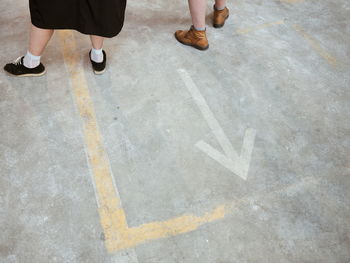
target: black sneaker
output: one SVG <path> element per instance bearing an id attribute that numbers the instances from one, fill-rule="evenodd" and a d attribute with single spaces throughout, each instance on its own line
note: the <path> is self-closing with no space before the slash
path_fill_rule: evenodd
<path id="1" fill-rule="evenodd" d="M 91 58 L 91 51 L 89 52 L 89 56 L 92 66 L 93 70 L 95 74 L 100 75 L 104 73 L 105 72 L 107 57 L 106 59 L 106 54 L 104 50 L 102 51 L 103 53 L 103 61 L 100 63 L 94 62 Z"/>
<path id="2" fill-rule="evenodd" d="M 24 57 L 18 57 L 15 62 L 11 63 L 5 65 L 4 70 L 10 74 L 15 76 L 22 77 L 35 77 L 42 76 L 44 75 L 46 71 L 45 68 L 42 63 L 38 64 L 40 65 L 34 68 L 28 68 L 23 65 L 23 61 Z"/>

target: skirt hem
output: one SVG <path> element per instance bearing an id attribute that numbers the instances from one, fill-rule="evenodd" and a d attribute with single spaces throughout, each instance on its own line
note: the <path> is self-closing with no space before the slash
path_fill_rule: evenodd
<path id="1" fill-rule="evenodd" d="M 40 28 L 40 29 L 55 30 L 74 30 L 85 35 L 94 35 L 107 38 L 111 38 L 115 37 L 121 32 L 122 28 L 116 32 L 114 33 L 102 33 L 94 32 L 73 27 L 59 27 L 53 26 L 51 27 L 43 26 L 34 22 L 35 21 L 31 21 L 34 26 Z"/>

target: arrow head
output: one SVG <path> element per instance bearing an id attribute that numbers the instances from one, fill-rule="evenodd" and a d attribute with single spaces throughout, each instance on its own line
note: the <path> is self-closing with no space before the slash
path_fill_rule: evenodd
<path id="1" fill-rule="evenodd" d="M 243 180 L 247 180 L 249 171 L 252 153 L 254 147 L 256 132 L 254 129 L 248 129 L 246 131 L 240 156 L 236 158 L 237 157 L 228 156 L 220 152 L 214 148 L 210 145 L 203 141 L 199 141 L 196 145 L 197 147 L 208 155 L 215 160 L 235 174 L 242 178 Z M 232 147 L 232 145 L 229 146 Z"/>

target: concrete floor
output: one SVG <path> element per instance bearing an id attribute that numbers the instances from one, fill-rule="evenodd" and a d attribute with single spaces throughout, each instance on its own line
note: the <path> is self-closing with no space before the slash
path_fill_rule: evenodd
<path id="1" fill-rule="evenodd" d="M 107 41 L 105 48 L 109 55 L 108 70 L 103 76 L 93 76 L 87 56 L 90 47 L 88 37 L 72 32 L 56 33 L 44 55 L 43 62 L 49 72 L 42 78 L 13 78 L 0 71 L 0 170 L 0 262 L 46 262 L 215 263 L 350 262 L 350 33 L 350 3 L 346 0 L 333 1 L 300 0 L 242 1 L 229 2 L 231 17 L 223 29 L 207 28 L 211 46 L 208 52 L 201 52 L 178 44 L 173 37 L 173 31 L 191 25 L 185 1 L 129 0 L 125 30 L 116 38 Z M 25 53 L 29 20 L 27 1 L 2 0 L 0 15 L 0 60 L 3 64 Z M 119 225 L 124 215 L 127 222 L 124 228 Z M 208 10 L 208 25 L 212 15 Z M 241 158 L 234 156 L 233 148 Z"/>

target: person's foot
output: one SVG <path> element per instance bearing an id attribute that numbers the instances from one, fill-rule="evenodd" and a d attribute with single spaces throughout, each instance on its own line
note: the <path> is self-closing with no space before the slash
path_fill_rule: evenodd
<path id="1" fill-rule="evenodd" d="M 214 4 L 214 13 L 213 26 L 216 28 L 220 28 L 224 26 L 225 22 L 229 16 L 229 10 L 226 6 L 224 9 L 220 10 L 217 9 Z"/>
<path id="2" fill-rule="evenodd" d="M 23 61 L 24 57 L 18 57 L 15 62 L 11 63 L 5 65 L 4 70 L 10 74 L 15 76 L 22 77 L 37 77 L 42 76 L 46 73 L 45 68 L 41 62 L 37 67 L 33 68 L 28 68 L 24 66 Z"/>
<path id="3" fill-rule="evenodd" d="M 175 32 L 175 38 L 181 43 L 185 45 L 191 46 L 197 49 L 202 50 L 206 50 L 209 48 L 209 44 L 206 36 L 206 32 L 205 30 L 201 31 L 195 29 L 194 26 L 191 26 L 190 30 L 179 30 Z"/>
<path id="4" fill-rule="evenodd" d="M 103 49 L 103 61 L 99 63 L 96 62 L 91 59 L 91 51 L 89 52 L 89 56 L 92 66 L 93 70 L 95 74 L 100 75 L 104 73 L 105 71 L 107 58 L 106 53 Z"/>

